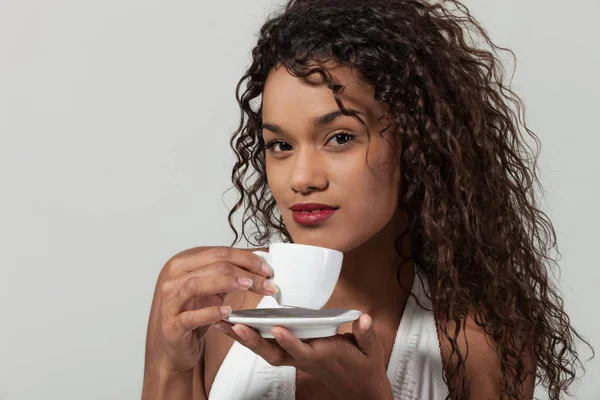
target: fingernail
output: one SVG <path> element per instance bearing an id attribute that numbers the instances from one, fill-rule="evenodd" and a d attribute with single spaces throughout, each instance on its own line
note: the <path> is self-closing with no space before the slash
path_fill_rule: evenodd
<path id="1" fill-rule="evenodd" d="M 276 294 L 279 290 L 278 286 L 276 285 L 272 282 L 268 280 L 265 280 L 264 285 L 265 290 L 272 295 Z"/>
<path id="2" fill-rule="evenodd" d="M 265 276 L 272 276 L 274 273 L 273 269 L 267 264 L 265 263 L 263 263 L 261 269 L 261 270 Z"/>
<path id="3" fill-rule="evenodd" d="M 219 331 L 224 333 L 225 332 L 225 328 L 219 324 L 218 323 L 213 325 L 215 329 L 216 328 Z"/>
<path id="4" fill-rule="evenodd" d="M 223 316 L 227 316 L 231 314 L 232 310 L 233 309 L 229 306 L 221 306 L 220 309 L 220 311 Z"/>
<path id="5" fill-rule="evenodd" d="M 372 320 L 369 316 L 365 316 L 363 319 L 362 326 L 363 324 L 363 329 L 365 332 L 369 331 L 372 325 Z"/>
<path id="6" fill-rule="evenodd" d="M 232 328 L 232 329 L 236 334 L 239 338 L 245 341 L 247 338 L 247 337 L 246 333 L 242 327 L 238 325 L 234 325 Z"/>
<path id="7" fill-rule="evenodd" d="M 251 287 L 253 283 L 252 279 L 244 277 L 240 277 L 236 280 L 238 280 L 238 284 L 243 288 L 246 289 Z"/>
<path id="8" fill-rule="evenodd" d="M 281 333 L 278 329 L 274 328 L 273 328 L 271 332 L 277 341 L 281 341 L 282 337 Z"/>

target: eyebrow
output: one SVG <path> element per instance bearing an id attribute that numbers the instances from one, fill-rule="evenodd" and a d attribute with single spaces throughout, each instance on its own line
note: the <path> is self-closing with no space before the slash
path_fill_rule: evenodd
<path id="1" fill-rule="evenodd" d="M 332 112 L 313 118 L 313 125 L 321 127 L 326 126 L 333 122 L 337 118 L 344 115 L 341 110 L 337 110 Z M 279 134 L 284 134 L 283 129 L 276 124 L 272 123 L 263 123 L 262 125 L 263 129 L 266 129 L 274 133 Z M 354 113 L 359 114 L 365 115 L 365 113 L 351 108 L 347 108 L 347 110 Z"/>

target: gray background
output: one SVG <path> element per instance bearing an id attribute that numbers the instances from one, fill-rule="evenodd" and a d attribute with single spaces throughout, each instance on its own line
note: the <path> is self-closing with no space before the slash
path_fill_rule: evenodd
<path id="1" fill-rule="evenodd" d="M 0 399 L 134 399 L 140 396 L 146 323 L 156 277 L 164 262 L 176 252 L 198 245 L 229 244 L 232 239 L 221 194 L 228 188 L 233 157 L 227 142 L 239 119 L 233 88 L 247 64 L 256 33 L 266 14 L 282 1 L 268 0 L 177 1 L 135 0 L 80 1 L 0 0 L 0 317 Z M 542 139 L 541 169 L 546 195 L 543 206 L 555 223 L 563 256 L 560 286 L 574 326 L 590 338 L 600 351 L 600 323 L 597 314 L 600 280 L 597 257 L 599 179 L 597 118 L 600 111 L 599 0 L 570 1 L 476 0 L 466 2 L 498 44 L 514 49 L 518 58 L 514 87 L 527 103 L 528 124 Z M 594 359 L 576 391 L 576 399 L 600 399 L 600 361 Z M 582 357 L 590 355 L 582 346 Z"/>

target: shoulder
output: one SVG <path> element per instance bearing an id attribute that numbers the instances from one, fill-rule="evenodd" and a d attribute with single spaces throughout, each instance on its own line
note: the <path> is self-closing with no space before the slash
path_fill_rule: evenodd
<path id="1" fill-rule="evenodd" d="M 461 321 L 462 326 L 457 336 L 456 345 L 464 360 L 464 377 L 469 387 L 470 399 L 495 399 L 500 398 L 502 377 L 502 364 L 494 340 L 477 324 L 473 315 L 469 314 L 466 318 Z M 452 344 L 443 331 L 444 325 L 451 337 L 455 331 L 457 324 L 453 321 L 438 321 L 438 334 L 445 375 L 451 379 L 447 382 L 456 392 L 460 394 L 463 373 L 459 367 L 457 371 L 457 359 L 452 350 Z M 532 399 L 535 382 L 535 361 L 532 353 L 523 353 L 522 358 L 526 368 L 529 372 L 526 379 L 522 384 L 521 388 L 523 399 Z"/>

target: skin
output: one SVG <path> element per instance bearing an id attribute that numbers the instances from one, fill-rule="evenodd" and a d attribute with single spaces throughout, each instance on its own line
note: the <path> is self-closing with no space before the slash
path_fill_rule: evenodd
<path id="1" fill-rule="evenodd" d="M 283 68 L 276 68 L 269 74 L 263 94 L 263 137 L 266 143 L 277 141 L 265 154 L 268 183 L 294 242 L 334 248 L 344 252 L 342 272 L 327 306 L 362 310 L 364 314 L 358 321 L 340 326 L 337 336 L 302 342 L 281 326 L 272 330 L 277 340 L 264 340 L 250 327 L 225 323 L 217 310 L 223 305 L 235 309 L 253 309 L 268 292 L 264 285 L 268 272 L 260 271 L 262 259 L 245 250 L 225 248 L 194 248 L 174 256 L 163 269 L 158 279 L 148 330 L 144 398 L 207 398 L 218 370 L 231 346 L 236 340 L 274 365 L 291 365 L 297 368 L 296 399 L 391 399 L 392 395 L 386 372 L 396 332 L 408 297 L 414 274 L 412 262 L 402 263 L 393 247 L 395 238 L 406 229 L 407 213 L 397 207 L 401 181 L 399 157 L 401 150 L 395 126 L 379 134 L 389 123 L 379 120 L 387 108 L 374 99 L 372 88 L 354 69 L 329 63 L 328 68 L 335 80 L 346 87 L 341 97 L 345 107 L 357 110 L 371 132 L 369 141 L 362 125 L 353 118 L 341 115 L 324 125 L 315 124 L 315 119 L 339 109 L 331 93 L 316 77 L 308 80 L 294 77 Z M 500 364 L 492 342 L 470 316 L 458 338 L 459 349 L 464 353 L 469 342 L 469 352 L 465 371 L 472 399 L 497 399 L 500 393 Z M 333 217 L 315 226 L 307 227 L 296 223 L 289 208 L 293 203 L 324 203 L 338 208 Z M 447 373 L 453 370 L 449 342 L 441 333 L 444 326 L 453 331 L 453 322 L 436 320 L 442 360 Z M 533 398 L 534 374 L 523 383 L 524 399 Z M 253 278 L 250 289 L 233 281 L 230 275 Z M 408 231 L 402 244 L 405 255 L 412 256 L 411 235 Z M 526 354 L 524 359 L 530 370 L 535 372 L 533 356 Z M 448 384 L 457 388 L 460 376 L 455 376 Z M 192 329 L 199 334 L 200 340 L 191 335 Z M 180 322 L 184 313 L 188 316 L 185 324 Z M 395 277 L 400 263 L 399 282 Z M 169 393 L 163 397 L 152 393 Z"/>

